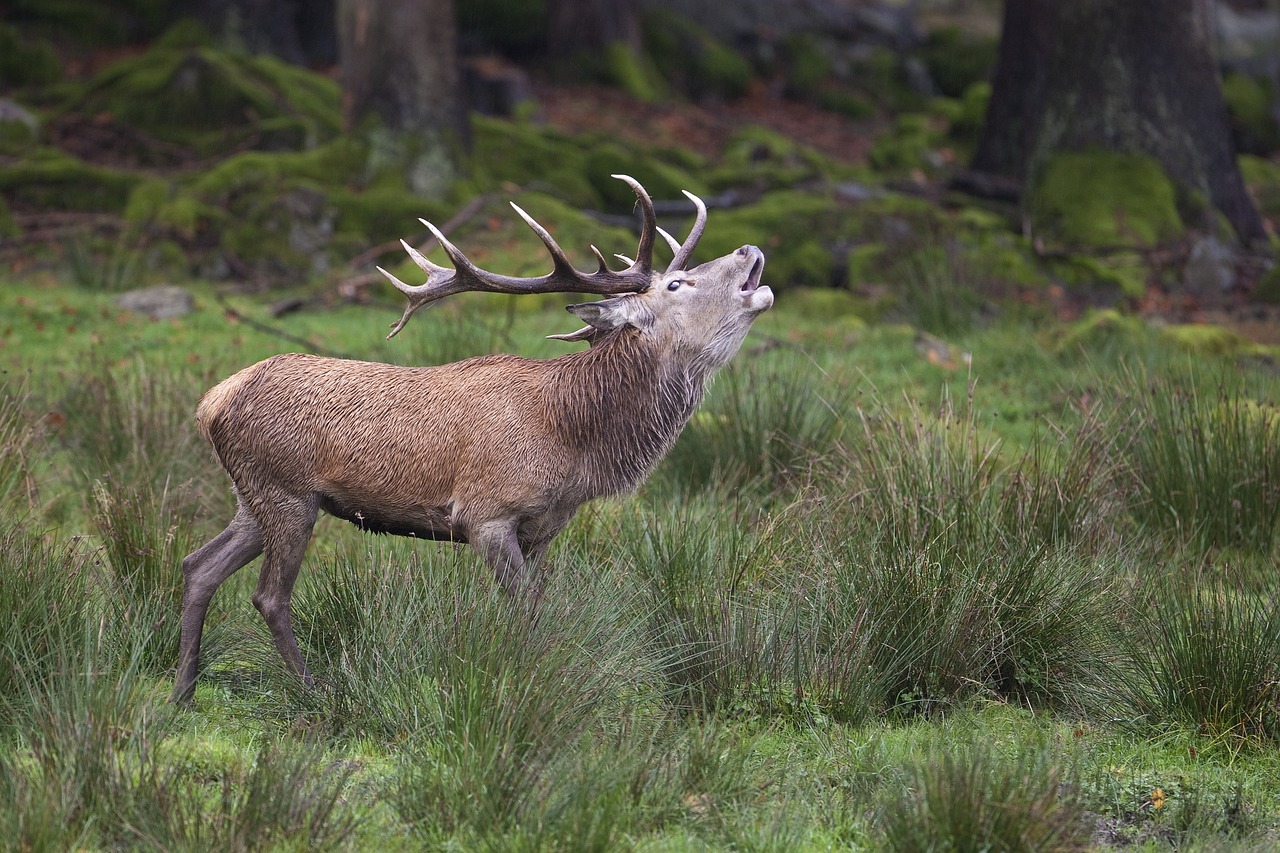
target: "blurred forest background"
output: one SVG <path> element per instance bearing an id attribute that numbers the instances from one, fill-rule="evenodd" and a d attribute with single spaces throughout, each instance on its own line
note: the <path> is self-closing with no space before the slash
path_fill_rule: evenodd
<path id="1" fill-rule="evenodd" d="M 411 4 L 374 0 L 108 0 L 13 0 L 0 23 L 0 260 L 12 275 L 69 277 L 106 290 L 199 279 L 263 289 L 310 285 L 305 301 L 364 300 L 374 262 L 391 263 L 418 216 L 463 226 L 514 187 L 551 196 L 557 226 L 626 225 L 631 199 L 609 173 L 633 173 L 672 216 L 686 213 L 678 190 L 689 189 L 730 214 L 714 216 L 709 252 L 747 239 L 767 249 L 773 287 L 833 287 L 853 292 L 868 316 L 893 308 L 900 268 L 930 261 L 965 271 L 958 284 L 971 308 L 1017 295 L 1072 317 L 1088 306 L 1112 305 L 1184 320 L 1213 320 L 1261 342 L 1274 343 L 1272 307 L 1280 298 L 1280 276 L 1272 275 L 1270 219 L 1280 214 L 1280 8 L 1262 0 L 1052 4 L 1030 0 L 829 0 L 705 3 L 688 0 L 435 0 Z"/>

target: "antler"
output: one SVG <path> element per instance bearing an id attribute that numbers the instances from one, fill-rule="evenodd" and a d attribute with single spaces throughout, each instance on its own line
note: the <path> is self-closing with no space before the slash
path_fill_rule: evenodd
<path id="1" fill-rule="evenodd" d="M 674 253 L 674 257 L 665 271 L 669 273 L 684 269 L 692 255 L 704 231 L 707 219 L 707 208 L 701 199 L 686 190 L 682 190 L 683 194 L 696 206 L 695 222 L 686 238 L 685 243 L 681 244 L 665 231 L 659 227 L 658 231 L 668 243 Z"/>
<path id="2" fill-rule="evenodd" d="M 640 183 L 627 175 L 612 175 L 628 184 L 635 191 L 642 213 L 643 223 L 635 260 L 618 255 L 629 264 L 625 270 L 612 271 L 596 246 L 590 248 L 600 264 L 595 272 L 584 273 L 576 269 L 549 233 L 516 204 L 511 205 L 546 246 L 552 258 L 553 268 L 549 274 L 536 277 L 515 277 L 496 274 L 479 269 L 430 222 L 421 220 L 447 254 L 455 267 L 451 270 L 432 262 L 403 240 L 402 244 L 411 258 L 427 275 L 427 282 L 416 287 L 405 283 L 381 267 L 377 268 L 394 286 L 408 297 L 409 302 L 400 320 L 394 324 L 388 338 L 393 337 L 401 330 L 415 311 L 449 295 L 469 291 L 523 294 L 554 292 L 613 294 L 643 291 L 650 286 L 652 275 L 652 255 L 657 229 L 655 210 L 651 199 Z M 661 232 L 679 258 L 684 250 L 665 232 Z M 694 198 L 700 209 L 700 218 L 694 229 L 699 235 L 705 218 L 705 207 Z M 691 233 L 685 260 L 696 242 L 695 234 Z"/>

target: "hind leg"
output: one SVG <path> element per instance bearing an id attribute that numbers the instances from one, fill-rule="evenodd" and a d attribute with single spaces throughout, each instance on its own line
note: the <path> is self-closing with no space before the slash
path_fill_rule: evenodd
<path id="1" fill-rule="evenodd" d="M 184 578 L 182 603 L 179 660 L 172 701 L 180 703 L 189 703 L 194 691 L 203 626 L 212 597 L 223 582 L 263 552 L 263 539 L 260 527 L 250 512 L 241 504 L 231 523 L 211 541 L 184 558 L 182 568 Z"/>
<path id="2" fill-rule="evenodd" d="M 264 559 L 253 601 L 270 630 L 276 646 L 287 667 L 311 687 L 314 683 L 298 648 L 292 626 L 291 597 L 298 573 L 317 517 L 319 504 L 314 495 L 303 499 L 290 496 L 279 498 L 271 503 L 271 518 L 264 525 Z"/>

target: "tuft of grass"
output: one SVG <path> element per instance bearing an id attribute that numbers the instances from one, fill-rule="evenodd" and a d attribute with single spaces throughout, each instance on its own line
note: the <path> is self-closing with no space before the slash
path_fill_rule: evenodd
<path id="1" fill-rule="evenodd" d="M 786 494 L 802 482 L 813 465 L 836 450 L 844 424 L 839 401 L 846 397 L 843 387 L 812 362 L 804 359 L 790 359 L 768 364 L 756 362 L 727 367 L 657 473 L 658 479 L 682 492 L 728 484 L 763 495 Z"/>
<path id="2" fill-rule="evenodd" d="M 35 442 L 35 433 L 27 412 L 25 403 L 27 396 L 24 389 L 13 389 L 0 376 L 0 508 L 11 508 L 19 511 L 30 508 L 33 502 L 34 484 L 31 476 L 28 455 Z"/>
<path id="3" fill-rule="evenodd" d="M 144 267 L 144 253 L 140 239 L 124 230 L 113 240 L 107 240 L 91 234 L 82 234 L 70 240 L 67 246 L 66 261 L 70 280 L 85 290 L 104 292 L 119 292 L 139 285 L 139 273 Z"/>
<path id="4" fill-rule="evenodd" d="M 0 722 L 10 722 L 26 708 L 26 685 L 52 676 L 64 664 L 58 653 L 81 632 L 86 610 L 86 581 L 88 560 L 84 550 L 73 544 L 56 543 L 18 523 L 6 521 L 0 524 L 0 610 L 6 615 L 0 622 Z"/>
<path id="5" fill-rule="evenodd" d="M 1125 635 L 1124 665 L 1115 676 L 1115 695 L 1129 715 L 1153 727 L 1183 726 L 1214 738 L 1264 738 L 1273 742 L 1280 740 L 1280 600 L 1274 591 L 1258 593 L 1215 575 L 1157 579 L 1146 592 L 1147 604 L 1137 613 L 1136 629 Z"/>
<path id="6" fill-rule="evenodd" d="M 172 667 L 178 653 L 182 588 L 181 560 L 192 546 L 192 520 L 173 505 L 173 498 L 167 488 L 158 493 L 148 481 L 137 483 L 97 482 L 93 486 L 94 508 L 93 522 L 102 541 L 110 573 L 104 580 L 106 600 L 110 602 L 122 623 L 132 628 L 135 638 L 145 638 L 145 660 L 149 669 L 165 673 Z"/>
<path id="7" fill-rule="evenodd" d="M 930 853 L 934 851 L 1001 850 L 1009 853 L 1086 850 L 1090 845 L 1091 826 L 1084 820 L 1083 807 L 1067 772 L 1046 750 L 1029 750 L 1011 757 L 1002 757 L 985 745 L 945 751 L 939 758 L 914 768 L 910 774 L 909 789 L 882 809 L 880 819 L 886 848 L 897 853 Z"/>
<path id="8" fill-rule="evenodd" d="M 1192 380 L 1158 376 L 1134 382 L 1133 399 L 1137 419 L 1126 447 L 1137 496 L 1131 511 L 1143 526 L 1206 552 L 1231 547 L 1267 556 L 1274 548 L 1280 528 L 1280 412 L 1272 405 L 1261 405 L 1247 397 L 1236 380 L 1226 380 L 1212 393 L 1203 393 Z"/>
<path id="9" fill-rule="evenodd" d="M 981 692 L 1036 702 L 1064 703 L 1108 652 L 1104 634 L 1118 604 L 1111 592 L 1120 571 L 1097 530 L 1110 499 L 1098 426 L 1087 425 L 1053 453 L 1035 452 L 1006 463 L 997 442 L 979 427 L 971 400 L 959 410 L 946 399 L 936 418 L 912 408 L 901 418 L 886 410 L 864 415 L 862 443 L 849 445 L 847 478 L 826 484 L 813 502 L 808 521 L 821 572 L 815 584 L 811 642 L 823 700 L 838 719 L 857 720 L 883 706 L 926 710 Z"/>

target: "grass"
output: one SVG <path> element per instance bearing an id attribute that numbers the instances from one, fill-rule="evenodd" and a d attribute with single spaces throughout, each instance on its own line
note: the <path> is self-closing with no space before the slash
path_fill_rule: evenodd
<path id="1" fill-rule="evenodd" d="M 104 294 L 22 282 L 0 292 L 10 325 L 0 357 L 11 376 L 0 399 L 0 609 L 0 832 L 24 849 L 410 849 L 579 850 L 1080 849 L 1087 846 L 1266 847 L 1280 830 L 1275 578 L 1276 379 L 1255 366 L 1187 358 L 1141 338 L 1091 354 L 1055 351 L 1056 328 L 1022 319 L 959 322 L 924 268 L 917 318 L 973 359 L 957 370 L 918 355 L 914 329 L 882 324 L 851 333 L 786 312 L 786 291 L 718 382 L 676 448 L 637 496 L 587 506 L 550 550 L 546 593 L 537 607 L 506 600 L 473 553 L 445 545 L 366 536 L 337 520 L 320 522 L 293 601 L 299 642 L 321 685 L 305 691 L 284 670 L 250 601 L 253 567 L 230 580 L 213 601 L 194 711 L 168 706 L 182 555 L 220 530 L 232 513 L 229 489 L 190 423 L 198 394 L 227 373 L 284 347 L 261 332 L 227 322 L 198 285 L 196 314 L 160 323 L 118 314 Z M 468 300 L 468 314 L 443 305 L 390 344 L 381 330 L 399 312 L 357 306 L 280 318 L 290 333 L 360 357 L 415 362 L 500 350 L 552 356 L 560 347 L 537 336 L 563 330 L 559 312 Z M 238 311 L 261 312 L 248 297 L 231 298 Z"/>

